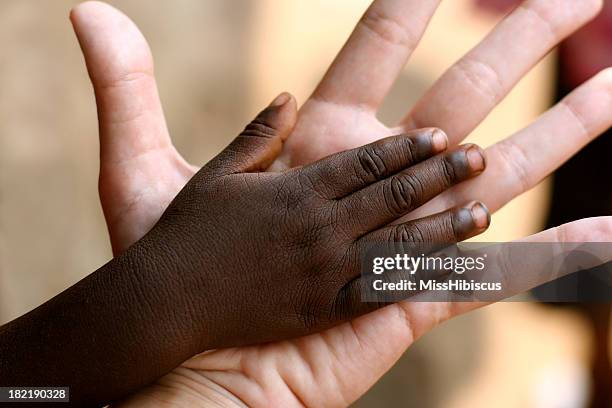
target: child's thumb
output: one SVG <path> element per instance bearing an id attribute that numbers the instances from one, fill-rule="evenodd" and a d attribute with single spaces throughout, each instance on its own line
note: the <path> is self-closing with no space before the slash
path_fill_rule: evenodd
<path id="1" fill-rule="evenodd" d="M 297 119 L 297 103 L 290 93 L 282 93 L 273 100 L 268 107 L 258 114 L 256 118 L 250 123 L 246 127 L 236 139 L 205 167 L 218 169 L 222 174 L 265 171 L 280 153 L 284 142 L 292 131 Z"/>

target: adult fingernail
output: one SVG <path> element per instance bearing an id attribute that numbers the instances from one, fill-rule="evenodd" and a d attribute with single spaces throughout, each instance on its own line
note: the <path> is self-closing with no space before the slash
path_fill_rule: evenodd
<path id="1" fill-rule="evenodd" d="M 466 153 L 467 160 L 471 170 L 475 172 L 480 172 L 484 170 L 485 166 L 485 159 L 482 150 L 478 147 L 474 145 L 474 146 L 469 147 Z"/>
<path id="2" fill-rule="evenodd" d="M 439 129 L 435 129 L 432 133 L 432 142 L 433 150 L 436 152 L 440 152 L 445 151 L 448 145 L 448 139 L 446 135 L 443 131 Z"/>
<path id="3" fill-rule="evenodd" d="M 482 202 L 477 201 L 471 204 L 470 210 L 474 224 L 478 230 L 482 230 L 487 228 L 490 224 L 491 219 L 489 210 L 487 208 Z"/>
<path id="4" fill-rule="evenodd" d="M 279 107 L 285 105 L 291 99 L 291 95 L 286 92 L 284 92 L 279 95 L 270 103 L 269 107 Z"/>

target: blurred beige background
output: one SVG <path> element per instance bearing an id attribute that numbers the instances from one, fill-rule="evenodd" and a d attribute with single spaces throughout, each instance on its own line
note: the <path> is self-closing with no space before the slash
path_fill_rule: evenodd
<path id="1" fill-rule="evenodd" d="M 98 146 L 94 100 L 80 52 L 68 20 L 68 11 L 75 1 L 3 0 L 0 4 L 0 153 L 0 321 L 8 321 L 31 309 L 105 263 L 111 255 L 97 193 Z M 203 164 L 222 148 L 262 106 L 282 90 L 292 91 L 302 102 L 309 95 L 369 2 L 365 0 L 174 0 L 119 0 L 111 2 L 133 18 L 150 42 L 156 61 L 157 77 L 170 131 L 178 148 L 192 163 Z M 527 303 L 502 303 L 448 322 L 415 345 L 386 377 L 355 406 L 362 407 L 395 406 L 444 407 L 552 407 L 549 394 L 569 392 L 565 399 L 577 398 L 578 407 L 580 395 L 558 388 L 559 380 L 575 388 L 584 382 L 583 363 L 589 354 L 582 320 L 566 311 L 552 311 Z M 389 121 L 399 118 L 443 70 L 472 46 L 495 24 L 495 17 L 476 11 L 469 0 L 444 1 L 423 41 L 385 105 L 380 117 Z M 487 146 L 527 124 L 546 108 L 551 99 L 552 67 L 550 58 L 533 71 L 469 139 Z M 548 192 L 545 184 L 517 200 L 496 214 L 491 229 L 481 240 L 490 241 L 510 240 L 539 230 Z"/>

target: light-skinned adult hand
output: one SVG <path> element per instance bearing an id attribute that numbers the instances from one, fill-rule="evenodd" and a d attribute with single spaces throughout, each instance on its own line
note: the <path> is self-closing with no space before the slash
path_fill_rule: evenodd
<path id="1" fill-rule="evenodd" d="M 280 158 L 272 166 L 273 171 L 303 164 L 333 153 L 417 128 L 438 126 L 448 134 L 451 146 L 459 143 L 473 130 L 535 64 L 558 43 L 597 14 L 602 0 L 528 0 L 511 13 L 478 45 L 449 69 L 431 88 L 398 125 L 388 127 L 375 118 L 378 108 L 420 39 L 440 0 L 375 0 L 314 92 L 299 110 L 298 121 Z M 414 341 L 441 322 L 481 305 L 466 303 L 417 303 L 400 302 L 323 332 L 298 339 L 259 346 L 211 351 L 193 358 L 151 386 L 123 403 L 127 405 L 158 405 L 345 406 L 358 398 L 384 374 Z M 101 153 L 100 174 L 100 196 L 114 252 L 120 253 L 144 235 L 155 224 L 169 203 L 198 169 L 184 160 L 172 145 L 157 92 L 150 49 L 135 25 L 121 13 L 104 3 L 90 2 L 77 6 L 70 15 L 94 86 L 99 116 Z M 493 212 L 543 179 L 577 151 L 608 128 L 612 121 L 612 72 L 608 69 L 589 81 L 527 127 L 485 150 L 489 167 L 480 177 L 457 186 L 410 214 L 409 218 L 435 213 L 471 200 L 482 200 Z M 612 241 L 612 221 L 607 217 L 576 222 L 529 237 L 527 241 Z"/>

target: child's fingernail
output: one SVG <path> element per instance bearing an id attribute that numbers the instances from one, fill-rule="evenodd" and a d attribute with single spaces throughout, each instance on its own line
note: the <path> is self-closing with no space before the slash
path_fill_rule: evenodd
<path id="1" fill-rule="evenodd" d="M 445 151 L 448 145 L 448 139 L 446 135 L 443 131 L 439 129 L 435 129 L 432 133 L 432 142 L 433 150 L 436 152 L 440 152 Z"/>
<path id="2" fill-rule="evenodd" d="M 490 213 L 487 208 L 482 202 L 477 201 L 471 204 L 470 210 L 474 224 L 478 230 L 483 230 L 487 228 L 490 224 L 491 218 Z"/>
<path id="3" fill-rule="evenodd" d="M 269 107 L 279 107 L 285 105 L 291 99 L 291 95 L 286 92 L 284 92 L 279 95 L 270 103 Z"/>
<path id="4" fill-rule="evenodd" d="M 471 170 L 475 172 L 479 172 L 485 169 L 485 159 L 483 154 L 480 148 L 474 145 L 474 146 L 469 147 L 466 153 L 467 160 Z"/>

